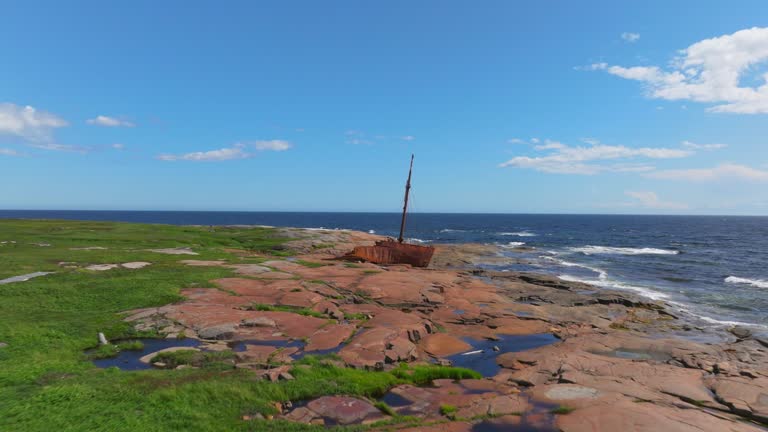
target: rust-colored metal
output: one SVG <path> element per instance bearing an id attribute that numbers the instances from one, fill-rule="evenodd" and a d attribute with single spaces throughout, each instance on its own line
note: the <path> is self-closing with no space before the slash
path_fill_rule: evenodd
<path id="1" fill-rule="evenodd" d="M 404 235 L 411 182 L 414 155 L 412 153 L 409 170 L 405 188 L 404 202 L 399 235 L 397 241 L 390 239 L 375 242 L 375 246 L 357 246 L 352 251 L 338 259 L 354 261 L 366 261 L 378 264 L 409 264 L 415 267 L 428 267 L 434 252 L 434 248 L 430 246 L 423 246 L 404 243 Z"/>
<path id="2" fill-rule="evenodd" d="M 376 242 L 375 246 L 361 246 L 355 247 L 353 251 L 340 258 L 351 261 L 365 261 L 380 264 L 409 264 L 415 267 L 428 267 L 435 249 L 429 246 L 424 246 L 402 243 L 389 239 Z"/>

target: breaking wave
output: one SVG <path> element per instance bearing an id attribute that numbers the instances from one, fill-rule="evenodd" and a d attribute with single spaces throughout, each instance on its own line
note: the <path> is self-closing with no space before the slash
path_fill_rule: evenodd
<path id="1" fill-rule="evenodd" d="M 666 299 L 670 296 L 644 287 L 622 283 L 620 282 L 605 280 L 596 280 L 582 279 L 566 275 L 561 275 L 559 278 L 566 281 L 585 283 L 603 288 L 612 289 L 633 291 L 645 297 L 655 300 L 661 300 Z"/>
<path id="2" fill-rule="evenodd" d="M 404 239 L 408 242 L 416 243 L 420 243 L 422 243 L 420 244 L 432 242 L 429 240 L 425 240 L 417 238 L 406 238 L 408 239 Z"/>
<path id="3" fill-rule="evenodd" d="M 677 255 L 681 251 L 675 250 L 652 248 L 632 248 L 620 247 L 598 246 L 590 246 L 569 248 L 571 251 L 586 254 L 584 255 L 603 254 L 634 255 Z"/>
<path id="4" fill-rule="evenodd" d="M 752 279 L 744 278 L 733 276 L 728 276 L 725 280 L 726 283 L 739 284 L 744 284 L 749 285 L 760 288 L 768 288 L 768 280 Z"/>
<path id="5" fill-rule="evenodd" d="M 444 233 L 457 232 L 466 232 L 466 230 L 456 229 L 451 229 L 447 228 L 446 229 L 442 229 L 438 232 Z"/>
<path id="6" fill-rule="evenodd" d="M 519 232 L 504 232 L 498 233 L 498 235 L 503 236 L 509 236 L 528 237 L 532 237 L 537 236 L 537 234 L 526 231 L 521 231 Z"/>
<path id="7" fill-rule="evenodd" d="M 499 245 L 503 248 L 514 248 L 518 247 L 523 246 L 527 243 L 524 242 L 510 242 L 505 245 Z"/>
<path id="8" fill-rule="evenodd" d="M 599 275 L 598 276 L 599 280 L 607 280 L 607 272 L 601 269 L 594 267 L 584 265 L 570 262 L 562 260 L 547 256 L 542 256 L 543 259 L 555 262 L 557 264 L 566 267 L 574 267 L 583 268 L 591 271 Z"/>

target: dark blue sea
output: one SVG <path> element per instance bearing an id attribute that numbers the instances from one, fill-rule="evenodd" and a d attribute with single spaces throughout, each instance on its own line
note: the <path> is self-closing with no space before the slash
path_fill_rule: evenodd
<path id="1" fill-rule="evenodd" d="M 498 270 L 521 270 L 552 274 L 564 279 L 588 282 L 600 287 L 626 290 L 666 302 L 680 313 L 705 325 L 724 326 L 740 323 L 768 327 L 768 217 L 689 216 L 546 215 L 460 214 L 434 214 L 419 213 L 409 215 L 407 235 L 413 242 L 436 243 L 475 242 L 500 245 L 501 254 L 510 257 L 509 265 L 493 267 Z M 208 225 L 243 224 L 362 230 L 395 237 L 399 227 L 399 213 L 335 213 L 108 211 L 1 211 L 0 218 L 44 218 Z"/>

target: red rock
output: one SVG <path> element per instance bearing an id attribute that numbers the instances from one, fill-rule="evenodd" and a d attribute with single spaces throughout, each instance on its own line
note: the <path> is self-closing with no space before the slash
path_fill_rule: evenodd
<path id="1" fill-rule="evenodd" d="M 342 396 L 325 396 L 309 402 L 307 408 L 321 416 L 343 425 L 355 424 L 359 424 L 375 420 L 383 419 L 384 415 L 376 408 L 368 402 L 357 398 Z"/>
<path id="2" fill-rule="evenodd" d="M 436 333 L 423 338 L 419 345 L 425 351 L 434 356 L 441 357 L 447 356 L 463 352 L 468 351 L 472 348 L 469 344 L 458 338 L 445 333 Z"/>

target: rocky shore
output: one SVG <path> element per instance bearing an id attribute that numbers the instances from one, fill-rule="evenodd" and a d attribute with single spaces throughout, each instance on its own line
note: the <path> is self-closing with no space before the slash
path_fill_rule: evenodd
<path id="1" fill-rule="evenodd" d="M 301 423 L 332 425 L 369 424 L 398 415 L 414 416 L 422 423 L 407 430 L 474 431 L 490 430 L 587 431 L 760 431 L 768 424 L 768 342 L 744 328 L 733 329 L 733 335 L 716 339 L 680 320 L 662 304 L 623 291 L 611 291 L 537 274 L 487 271 L 476 265 L 502 259 L 490 245 L 439 245 L 430 269 L 343 262 L 332 260 L 358 244 L 370 244 L 379 237 L 359 232 L 283 229 L 280 234 L 296 238 L 285 246 L 294 253 L 290 259 L 268 259 L 258 264 L 230 264 L 224 261 L 184 260 L 188 266 L 230 267 L 240 276 L 215 280 L 216 289 L 190 287 L 182 291 L 186 302 L 130 312 L 125 319 L 141 330 L 154 329 L 173 338 L 181 333 L 204 342 L 194 350 L 217 351 L 235 348 L 234 365 L 271 380 L 291 380 L 292 361 L 304 355 L 335 353 L 337 366 L 393 371 L 401 362 L 451 364 L 473 368 L 484 375 L 484 379 L 436 380 L 429 386 L 400 385 L 392 389 L 379 401 L 336 395 L 308 401 L 284 401 L 278 418 Z M 375 426 L 389 431 L 403 426 Z"/>

